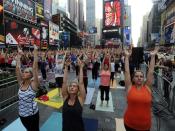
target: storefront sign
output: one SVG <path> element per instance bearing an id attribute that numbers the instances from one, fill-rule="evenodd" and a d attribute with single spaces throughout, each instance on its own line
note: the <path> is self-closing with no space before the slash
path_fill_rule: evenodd
<path id="1" fill-rule="evenodd" d="M 16 44 L 27 46 L 37 44 L 35 45 L 40 46 L 40 30 L 36 28 L 27 26 L 23 24 L 19 23 L 15 22 L 17 21 L 11 20 L 5 20 L 6 30 L 6 44 L 14 44 L 18 45 Z"/>
<path id="2" fill-rule="evenodd" d="M 35 2 L 34 2 L 31 0 L 5 0 L 4 3 L 4 9 L 6 12 L 14 14 L 20 17 L 25 19 L 36 23 L 35 10 Z"/>

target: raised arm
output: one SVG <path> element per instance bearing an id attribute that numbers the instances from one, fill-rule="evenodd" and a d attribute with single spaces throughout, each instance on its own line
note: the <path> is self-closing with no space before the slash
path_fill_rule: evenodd
<path id="1" fill-rule="evenodd" d="M 63 78 L 62 91 L 63 100 L 65 101 L 68 96 L 67 87 L 68 73 L 68 67 L 70 64 L 71 63 L 70 60 L 66 60 L 65 63 L 64 76 Z"/>
<path id="2" fill-rule="evenodd" d="M 83 70 L 84 64 L 81 60 L 80 62 L 80 59 L 78 59 L 78 63 L 80 68 L 79 81 L 79 89 L 80 93 L 79 98 L 81 105 L 83 106 L 86 96 L 86 94 L 83 80 Z"/>
<path id="3" fill-rule="evenodd" d="M 124 51 L 125 55 L 125 74 L 124 72 L 125 76 L 125 86 L 127 89 L 128 91 L 130 89 L 132 84 L 131 79 L 129 65 L 129 58 L 132 52 L 131 53 L 131 48 L 129 51 L 125 49 Z"/>
<path id="4" fill-rule="evenodd" d="M 32 86 L 34 90 L 38 90 L 39 86 L 38 72 L 38 51 L 36 45 L 34 45 L 34 49 L 33 53 L 34 55 L 33 68 L 33 77 Z"/>
<path id="5" fill-rule="evenodd" d="M 22 53 L 22 49 L 21 51 L 19 48 L 18 46 L 18 53 L 16 59 L 16 73 L 18 84 L 20 85 L 22 81 L 22 76 L 21 71 L 20 67 L 21 69 L 21 61 L 20 61 Z"/>
<path id="6" fill-rule="evenodd" d="M 154 51 L 153 51 L 150 53 L 151 57 L 151 61 L 150 62 L 148 71 L 147 75 L 147 79 L 145 84 L 150 88 L 152 84 L 154 76 L 153 76 L 155 64 L 155 56 L 157 53 L 159 49 L 159 47 L 155 47 Z"/>

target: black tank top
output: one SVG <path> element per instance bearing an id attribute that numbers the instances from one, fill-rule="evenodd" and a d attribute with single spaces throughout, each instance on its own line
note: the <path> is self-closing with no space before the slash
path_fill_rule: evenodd
<path id="1" fill-rule="evenodd" d="M 73 106 L 72 104 L 72 106 L 68 104 L 69 96 L 65 101 L 63 105 L 63 130 L 61 131 L 85 131 L 84 129 L 84 125 L 82 117 L 82 107 L 79 101 L 78 97 L 77 96 L 74 104 Z"/>

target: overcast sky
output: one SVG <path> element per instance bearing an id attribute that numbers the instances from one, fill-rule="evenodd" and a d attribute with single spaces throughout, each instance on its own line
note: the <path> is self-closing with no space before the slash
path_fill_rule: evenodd
<path id="1" fill-rule="evenodd" d="M 134 46 L 136 46 L 138 41 L 139 35 L 140 37 L 140 32 L 143 21 L 143 17 L 146 13 L 150 11 L 152 7 L 152 0 L 128 0 L 128 4 L 131 5 L 132 22 L 132 34 L 133 42 Z"/>

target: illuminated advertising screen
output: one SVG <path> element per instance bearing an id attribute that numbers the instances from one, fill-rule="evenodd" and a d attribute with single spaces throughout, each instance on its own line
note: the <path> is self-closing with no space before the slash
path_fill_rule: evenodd
<path id="1" fill-rule="evenodd" d="M 49 22 L 49 44 L 52 45 L 57 45 L 59 40 L 59 26 L 50 21 Z"/>
<path id="2" fill-rule="evenodd" d="M 124 37 L 125 43 L 126 45 L 130 45 L 131 43 L 131 29 L 129 28 L 125 28 L 124 31 Z"/>
<path id="3" fill-rule="evenodd" d="M 41 24 L 41 49 L 47 49 L 48 45 L 48 44 L 49 32 L 48 34 L 49 30 L 48 32 L 49 28 L 48 30 L 48 24 L 47 23 L 42 21 Z"/>
<path id="4" fill-rule="evenodd" d="M 40 46 L 40 30 L 36 28 L 27 26 L 23 24 L 19 23 L 15 22 L 17 21 L 11 20 L 5 20 L 6 32 L 6 44 L 24 45 L 32 45 L 37 44 L 35 45 Z"/>
<path id="5" fill-rule="evenodd" d="M 0 0 L 0 44 L 4 44 L 4 31 L 3 18 L 3 0 Z"/>
<path id="6" fill-rule="evenodd" d="M 36 23 L 35 8 L 35 2 L 34 2 L 31 0 L 5 0 L 4 3 L 4 11 L 6 11 L 7 12 L 15 15 L 25 19 Z"/>
<path id="7" fill-rule="evenodd" d="M 107 27 L 113 27 L 120 26 L 121 24 L 121 5 L 119 0 L 105 0 L 104 3 L 104 26 Z"/>

